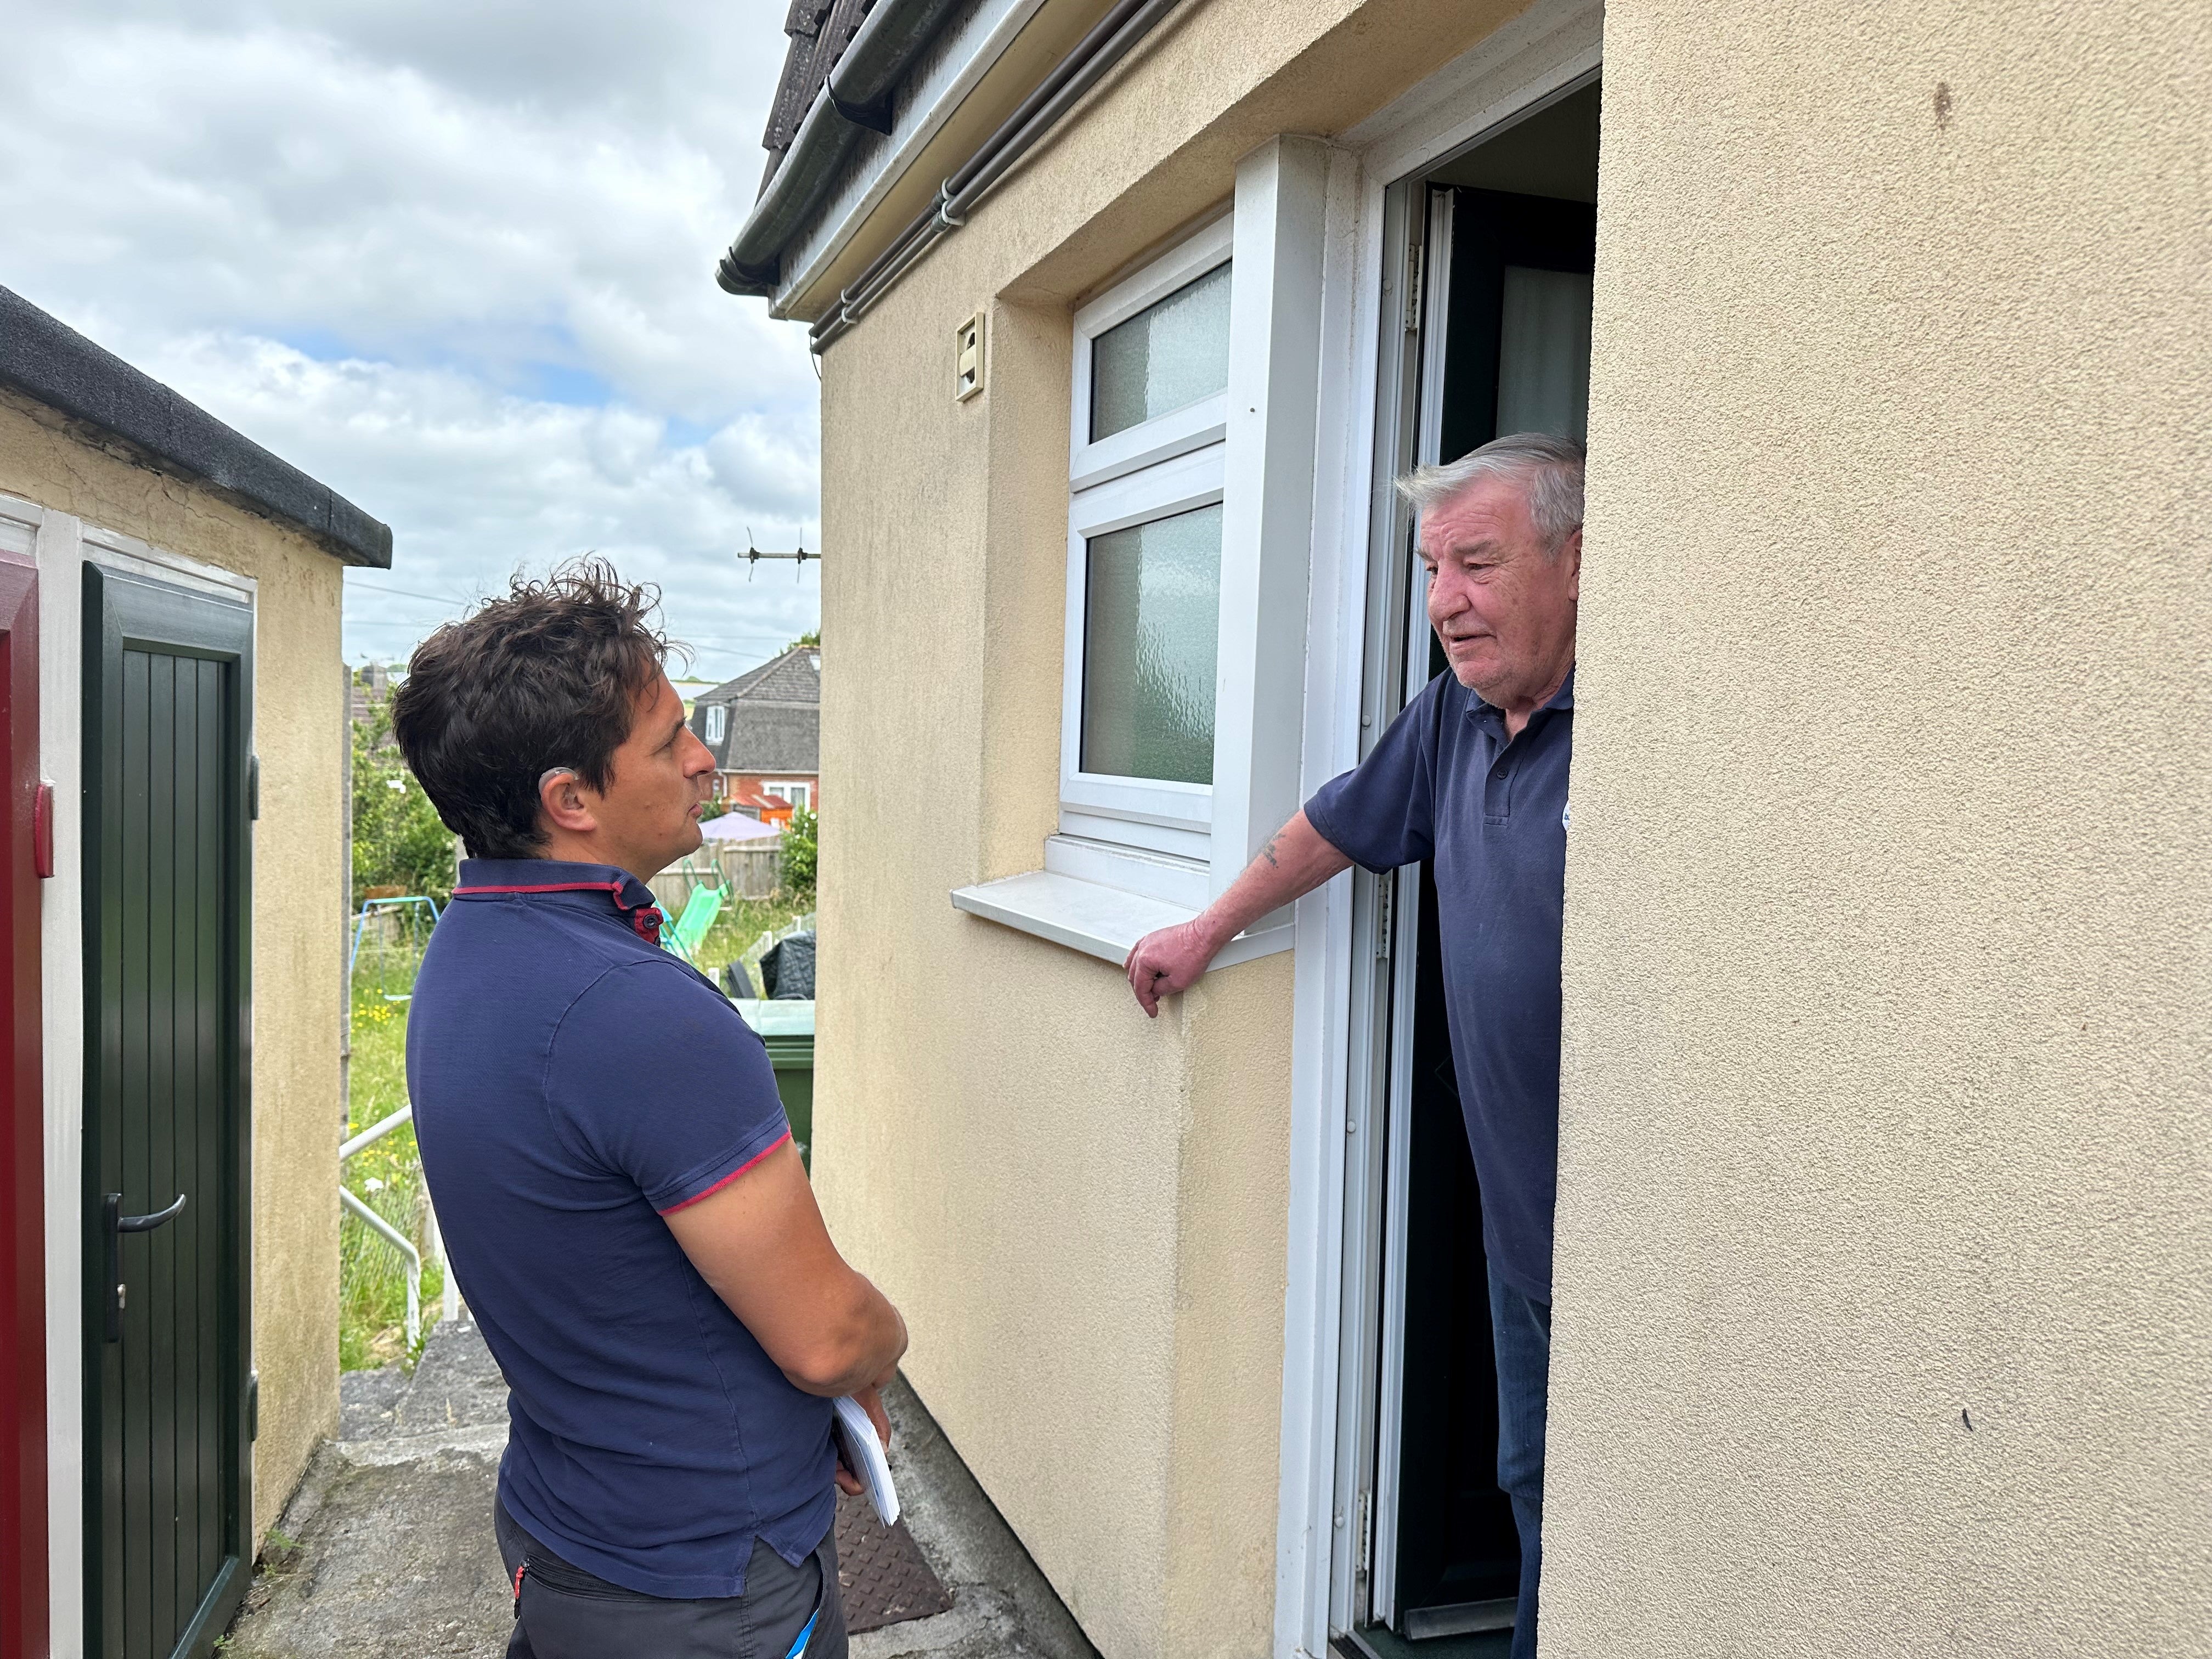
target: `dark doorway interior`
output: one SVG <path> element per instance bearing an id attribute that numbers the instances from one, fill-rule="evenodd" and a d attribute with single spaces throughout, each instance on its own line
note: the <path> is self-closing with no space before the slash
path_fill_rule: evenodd
<path id="1" fill-rule="evenodd" d="M 248 759 L 252 615 L 246 605 L 89 566 L 85 570 L 83 830 L 86 969 L 85 1258 L 87 1652 L 101 1659 L 200 1659 L 225 1630 L 249 1577 L 248 1116 Z"/>
<path id="2" fill-rule="evenodd" d="M 1497 1401 L 1479 1188 L 1468 1146 L 1449 1042 L 1431 872 L 1423 866 L 1418 935 L 1395 969 L 1416 976 L 1413 1029 L 1392 1036 L 1413 1048 L 1407 1127 L 1410 1139 L 1404 1220 L 1407 1242 L 1395 1618 L 1361 1634 L 1386 1656 L 1417 1644 L 1425 1659 L 1468 1659 L 1508 1650 L 1521 1554 L 1509 1503 L 1496 1485 Z M 1429 322 L 1445 330 L 1441 349 L 1423 353 L 1442 372 L 1432 453 L 1447 462 L 1507 431 L 1544 430 L 1582 439 L 1587 417 L 1600 89 L 1593 82 L 1431 174 L 1430 223 L 1449 236 L 1448 263 L 1429 256 L 1444 286 Z M 1444 672 L 1443 656 L 1431 636 L 1427 674 Z"/>

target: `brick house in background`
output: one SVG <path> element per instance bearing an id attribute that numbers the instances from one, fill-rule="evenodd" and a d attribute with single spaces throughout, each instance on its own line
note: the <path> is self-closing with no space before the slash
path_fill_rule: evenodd
<path id="1" fill-rule="evenodd" d="M 795 646 L 769 661 L 700 696 L 694 702 L 690 725 L 715 757 L 719 794 L 736 807 L 772 823 L 787 817 L 794 806 L 819 811 L 819 732 L 820 651 L 817 646 Z"/>

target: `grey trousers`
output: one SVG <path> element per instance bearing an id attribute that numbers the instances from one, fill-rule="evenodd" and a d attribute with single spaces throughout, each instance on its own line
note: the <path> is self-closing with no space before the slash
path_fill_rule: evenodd
<path id="1" fill-rule="evenodd" d="M 514 1599 L 515 1622 L 507 1650 L 507 1659 L 789 1659 L 810 1617 L 816 1622 L 803 1650 L 804 1659 L 848 1659 L 848 1638 L 838 1578 L 834 1528 L 812 1554 L 793 1568 L 764 1543 L 757 1543 L 747 1570 L 743 1596 L 694 1600 L 655 1597 L 611 1584 L 562 1559 L 522 1528 L 501 1504 L 495 1506 L 495 1533 Z"/>

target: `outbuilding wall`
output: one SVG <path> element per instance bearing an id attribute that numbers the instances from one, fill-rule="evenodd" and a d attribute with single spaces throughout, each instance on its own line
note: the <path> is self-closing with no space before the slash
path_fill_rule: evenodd
<path id="1" fill-rule="evenodd" d="M 2212 16 L 2186 0 L 2070 9 L 1612 0 L 1607 14 L 1589 504 L 1567 902 L 1565 1073 L 1544 1613 L 1547 1659 L 1723 1654 L 2202 1655 L 2212 1625 L 2212 544 L 2208 544 L 2207 160 Z"/>
<path id="2" fill-rule="evenodd" d="M 337 1407 L 339 1054 L 346 875 L 343 866 L 343 719 L 340 637 L 342 566 L 313 542 L 205 489 L 140 464 L 92 432 L 14 392 L 0 393 L 0 490 L 256 582 L 255 749 L 260 762 L 260 817 L 253 828 L 253 1346 L 260 1381 L 253 1504 L 256 1536 L 276 1519 L 319 1442 L 336 1429 Z M 73 849 L 79 830 L 76 802 L 57 791 L 56 845 Z M 74 1309 L 60 1316 L 63 1340 L 75 1342 Z M 47 927 L 77 927 L 76 917 L 48 915 Z"/>

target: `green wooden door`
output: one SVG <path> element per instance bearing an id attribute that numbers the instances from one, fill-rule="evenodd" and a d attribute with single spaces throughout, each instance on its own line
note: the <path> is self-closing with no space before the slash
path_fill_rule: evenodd
<path id="1" fill-rule="evenodd" d="M 252 612 L 244 603 L 88 566 L 84 574 L 84 844 L 87 1041 L 85 1109 L 87 1652 L 104 1659 L 153 1659 L 209 1653 L 235 1609 L 249 1574 L 249 755 Z"/>

